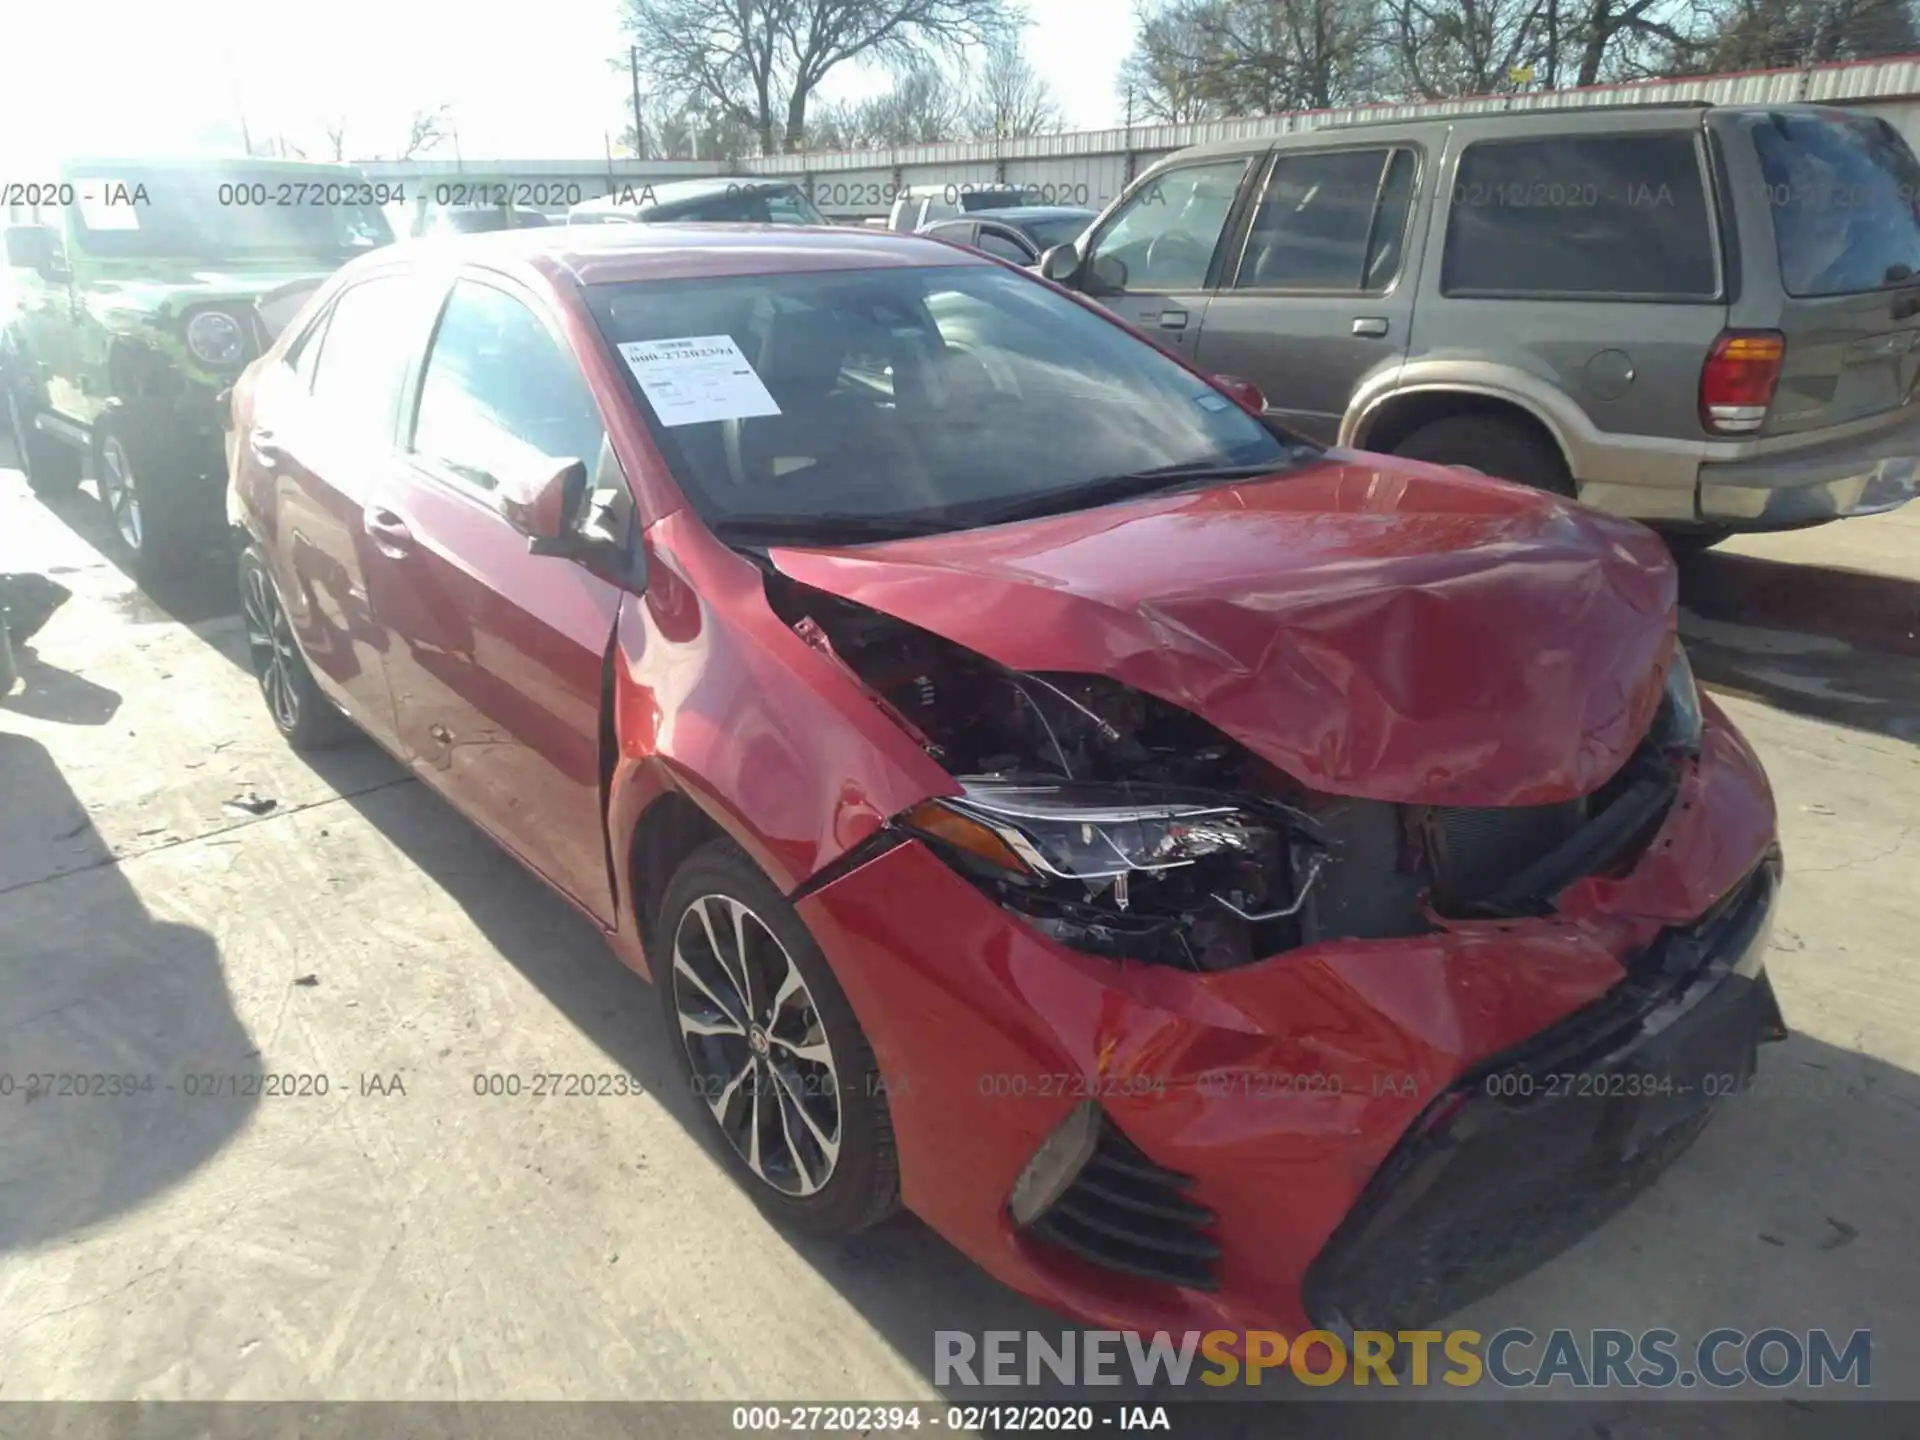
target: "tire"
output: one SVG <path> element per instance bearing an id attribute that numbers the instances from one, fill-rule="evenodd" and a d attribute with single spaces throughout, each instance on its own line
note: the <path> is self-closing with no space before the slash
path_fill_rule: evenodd
<path id="1" fill-rule="evenodd" d="M 240 557 L 239 576 L 243 623 L 251 663 L 271 720 L 291 748 L 300 753 L 334 748 L 357 736 L 353 724 L 319 689 L 293 635 L 270 572 L 258 548 L 250 545 Z"/>
<path id="2" fill-rule="evenodd" d="M 182 570 L 199 555 L 203 537 L 196 532 L 192 507 L 187 501 L 188 477 L 172 448 L 161 440 L 156 431 L 124 418 L 100 429 L 95 440 L 95 461 L 100 497 L 112 530 L 112 538 L 129 572 L 138 580 L 146 584 Z"/>
<path id="3" fill-rule="evenodd" d="M 36 409 L 11 382 L 0 382 L 0 388 L 4 388 L 7 426 L 17 460 L 33 493 L 50 498 L 72 493 L 77 487 L 81 472 L 79 453 L 53 436 L 40 433 L 31 428 Z"/>
<path id="4" fill-rule="evenodd" d="M 1494 476 L 1567 498 L 1575 498 L 1575 489 L 1561 456 L 1550 441 L 1520 423 L 1500 416 L 1474 413 L 1447 417 L 1422 426 L 1400 442 L 1393 453 L 1407 458 L 1447 465 L 1465 465 Z"/>
<path id="5" fill-rule="evenodd" d="M 842 1238 L 879 1224 L 899 1209 L 899 1182 L 894 1137 L 884 1089 L 868 1042 L 822 952 L 801 919 L 762 872 L 729 840 L 706 843 L 684 861 L 665 890 L 657 932 L 666 942 L 654 977 L 669 1042 L 679 1070 L 738 1182 L 776 1220 L 808 1235 Z M 735 932 L 747 936 L 744 1016 Z M 770 1022 L 769 1003 L 783 993 L 788 997 Z M 756 1110 L 761 1147 L 750 1148 Z M 728 922 L 740 912 L 740 933 Z"/>

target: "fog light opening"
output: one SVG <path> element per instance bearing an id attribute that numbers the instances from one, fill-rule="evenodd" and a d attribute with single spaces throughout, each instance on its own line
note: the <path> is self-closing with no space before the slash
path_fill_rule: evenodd
<path id="1" fill-rule="evenodd" d="M 1069 1188 L 1095 1153 L 1102 1125 L 1102 1112 L 1096 1103 L 1088 1099 L 1075 1108 L 1037 1148 L 1013 1186 L 1007 1208 L 1015 1223 L 1025 1228 L 1039 1219 Z"/>

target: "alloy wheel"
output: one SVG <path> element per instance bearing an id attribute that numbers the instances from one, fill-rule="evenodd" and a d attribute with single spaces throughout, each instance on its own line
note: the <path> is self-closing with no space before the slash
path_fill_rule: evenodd
<path id="1" fill-rule="evenodd" d="M 292 732 L 299 724 L 301 703 L 296 682 L 301 661 L 285 613 L 262 567 L 251 563 L 246 567 L 242 598 L 245 630 L 251 663 L 272 716 L 283 731 Z"/>
<path id="2" fill-rule="evenodd" d="M 794 960 L 764 921 L 744 904 L 728 896 L 711 894 L 697 898 L 683 910 L 674 939 L 672 973 L 674 1011 L 697 1088 L 731 1145 L 757 1177 L 782 1194 L 802 1199 L 820 1191 L 834 1175 L 842 1137 L 841 1091 L 832 1051 L 815 1000 Z"/>
<path id="3" fill-rule="evenodd" d="M 108 436 L 101 447 L 102 473 L 100 479 L 102 495 L 119 535 L 131 550 L 139 552 L 144 537 L 137 477 L 120 440 L 115 436 Z"/>

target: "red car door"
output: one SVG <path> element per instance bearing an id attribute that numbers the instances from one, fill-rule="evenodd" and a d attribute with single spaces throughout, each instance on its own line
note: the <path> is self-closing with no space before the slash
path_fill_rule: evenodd
<path id="1" fill-rule="evenodd" d="M 269 561 L 294 631 L 320 682 L 378 739 L 397 743 L 383 660 L 388 638 L 367 590 L 367 560 L 372 551 L 365 523 L 366 509 L 396 462 L 395 429 L 407 365 L 423 345 L 424 292 L 419 279 L 399 274 L 379 274 L 346 288 L 279 364 L 259 378 L 251 425 L 235 449 L 243 486 L 261 498 Z"/>
<path id="2" fill-rule="evenodd" d="M 550 467 L 556 459 L 578 458 L 597 468 L 596 489 L 618 479 L 597 403 L 541 301 L 500 279 L 462 278 L 452 287 L 425 361 L 404 461 L 380 499 L 371 594 L 392 639 L 385 658 L 403 752 L 418 773 L 519 856 L 611 927 L 615 915 L 604 844 L 599 771 L 603 667 L 622 591 L 570 559 L 529 554 L 527 539 L 501 518 L 493 493 L 501 477 L 522 466 Z"/>

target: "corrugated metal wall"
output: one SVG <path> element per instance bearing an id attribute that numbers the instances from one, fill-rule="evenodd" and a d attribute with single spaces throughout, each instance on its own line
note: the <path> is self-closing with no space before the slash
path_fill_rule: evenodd
<path id="1" fill-rule="evenodd" d="M 844 218 L 885 214 L 891 197 L 908 187 L 915 194 L 945 194 L 997 184 L 1021 185 L 1037 203 L 1081 204 L 1101 208 L 1125 187 L 1126 180 L 1163 156 L 1190 145 L 1295 132 L 1331 124 L 1449 114 L 1496 112 L 1589 105 L 1654 104 L 1702 100 L 1719 104 L 1839 103 L 1884 113 L 1920 150 L 1920 57 L 1795 69 L 1412 104 L 1381 104 L 1246 119 L 1088 131 L 1001 142 L 969 142 L 869 151 L 766 157 L 744 162 L 752 172 L 806 177 L 812 183 L 814 200 L 828 214 Z"/>

